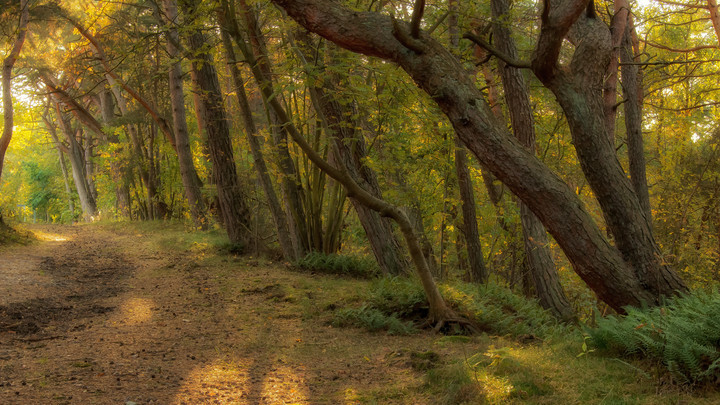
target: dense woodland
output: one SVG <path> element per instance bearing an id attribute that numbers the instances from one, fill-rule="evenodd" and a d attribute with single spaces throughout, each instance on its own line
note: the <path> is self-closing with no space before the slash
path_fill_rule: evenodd
<path id="1" fill-rule="evenodd" d="M 0 212 L 4 221 L 66 223 L 103 220 L 181 220 L 189 231 L 223 228 L 234 252 L 277 258 L 289 263 L 334 255 L 369 257 L 380 275 L 417 277 L 429 303 L 428 325 L 439 330 L 479 331 L 477 323 L 447 303 L 436 283 L 457 280 L 478 284 L 493 283 L 534 299 L 557 318 L 570 323 L 643 306 L 652 307 L 677 294 L 712 289 L 720 283 L 720 219 L 719 110 L 720 14 L 715 0 L 596 1 L 580 0 L 440 2 L 430 1 L 239 0 L 73 1 L 22 0 L 2 3 L 1 21 L 4 130 L 0 142 Z"/>

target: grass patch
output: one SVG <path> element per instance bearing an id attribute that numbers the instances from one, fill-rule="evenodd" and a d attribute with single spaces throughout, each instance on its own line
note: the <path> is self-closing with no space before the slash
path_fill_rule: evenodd
<path id="1" fill-rule="evenodd" d="M 0 246 L 19 245 L 26 245 L 31 243 L 34 239 L 30 233 L 21 231 L 13 228 L 3 222 L 2 218 L 0 216 Z"/>

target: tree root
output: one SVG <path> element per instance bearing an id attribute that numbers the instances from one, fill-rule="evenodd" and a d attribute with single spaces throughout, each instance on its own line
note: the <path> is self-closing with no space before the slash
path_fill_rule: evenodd
<path id="1" fill-rule="evenodd" d="M 423 329 L 428 329 L 432 328 L 433 332 L 437 333 L 473 335 L 482 333 L 481 328 L 475 323 L 470 320 L 453 313 L 444 316 L 440 317 L 431 317 L 424 322 L 420 327 Z"/>

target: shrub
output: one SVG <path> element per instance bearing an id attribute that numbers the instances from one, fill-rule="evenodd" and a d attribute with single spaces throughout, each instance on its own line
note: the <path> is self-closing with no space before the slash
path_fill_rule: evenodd
<path id="1" fill-rule="evenodd" d="M 317 252 L 311 252 L 303 258 L 294 263 L 296 267 L 307 271 L 314 271 L 319 273 L 339 275 L 366 279 L 375 277 L 379 274 L 379 270 L 374 260 L 355 256 L 332 254 L 325 254 Z"/>
<path id="2" fill-rule="evenodd" d="M 720 377 L 720 354 L 717 349 L 720 345 L 720 294 L 716 291 L 711 293 L 699 292 L 669 299 L 663 306 L 651 308 L 626 308 L 627 316 L 612 316 L 598 320 L 598 327 L 587 330 L 596 348 L 609 352 L 614 352 L 628 356 L 641 356 L 660 362 L 665 365 L 670 372 L 684 382 L 691 383 L 710 381 Z"/>

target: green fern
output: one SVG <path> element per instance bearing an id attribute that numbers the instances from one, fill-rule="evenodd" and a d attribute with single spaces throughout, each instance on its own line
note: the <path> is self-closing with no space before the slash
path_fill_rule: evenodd
<path id="1" fill-rule="evenodd" d="M 628 356 L 642 356 L 662 362 L 680 381 L 691 383 L 710 381 L 720 376 L 720 294 L 715 291 L 711 293 L 699 292 L 670 299 L 662 307 L 648 308 L 626 308 L 627 315 L 620 317 L 612 316 L 599 320 L 597 328 L 587 330 L 592 339 L 593 344 L 599 349 Z"/>

